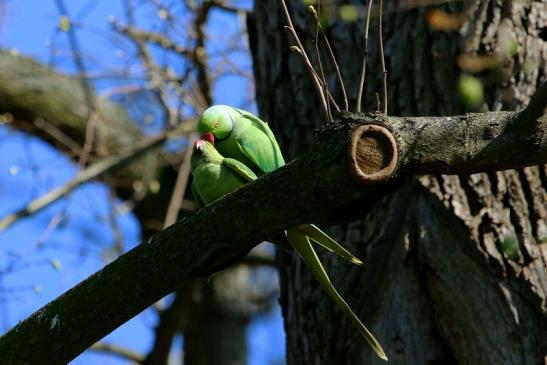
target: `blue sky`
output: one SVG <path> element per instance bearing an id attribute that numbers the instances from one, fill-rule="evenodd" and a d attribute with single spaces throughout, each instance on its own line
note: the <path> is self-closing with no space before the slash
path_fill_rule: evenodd
<path id="1" fill-rule="evenodd" d="M 0 235 L 0 331 L 4 331 L 83 279 L 100 268 L 113 257 L 112 248 L 113 238 L 110 218 L 111 204 L 117 204 L 109 199 L 109 192 L 101 183 L 89 183 L 33 217 L 22 220 Z M 24 204 L 71 179 L 77 172 L 76 165 L 43 141 L 0 125 L 0 217 L 19 208 Z M 71 73 L 74 69 L 65 33 L 55 33 L 60 16 L 53 0 L 19 0 L 3 2 L 6 11 L 0 21 L 0 47 L 31 56 L 45 63 L 54 62 L 56 69 Z M 122 18 L 122 0 L 83 1 L 73 0 L 66 2 L 84 56 L 87 70 L 91 72 L 118 66 L 128 58 L 127 44 L 109 36 L 109 20 L 114 16 Z M 249 364 L 262 365 L 282 358 L 284 351 L 284 338 L 280 313 L 277 308 L 273 313 L 257 318 L 248 328 L 248 338 L 250 347 Z M 153 329 L 157 320 L 155 311 L 147 310 L 112 333 L 104 340 L 144 353 L 151 347 Z M 241 77 L 226 76 L 219 79 L 214 88 L 215 102 L 241 106 L 251 86 Z M 128 250 L 140 241 L 138 221 L 130 214 L 118 215 L 114 218 L 122 233 L 124 249 Z M 235 18 L 220 12 L 214 12 L 209 31 L 213 33 L 221 28 L 224 35 L 238 31 Z M 125 364 L 113 357 L 88 353 L 75 360 L 72 364 Z M 99 92 L 118 85 L 119 80 L 98 80 L 94 85 Z M 241 53 L 232 56 L 232 62 L 249 67 L 250 63 L 248 55 Z M 157 14 L 144 10 L 140 15 L 144 25 Z M 213 53 L 222 46 L 223 39 L 220 35 L 217 45 L 213 43 L 209 51 Z M 222 66 L 220 58 L 211 58 L 212 67 Z M 249 7 L 249 0 L 240 3 Z"/>

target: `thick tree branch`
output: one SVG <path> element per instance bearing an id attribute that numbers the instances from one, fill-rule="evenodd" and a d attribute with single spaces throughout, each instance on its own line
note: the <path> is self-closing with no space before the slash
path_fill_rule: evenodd
<path id="1" fill-rule="evenodd" d="M 402 176 L 426 174 L 467 174 L 519 168 L 547 163 L 547 83 L 543 83 L 528 107 L 519 112 L 471 113 L 459 116 L 443 117 L 384 117 L 378 114 L 362 114 L 342 113 L 341 118 L 347 122 L 357 124 L 366 119 L 373 123 L 383 125 L 393 132 L 399 149 L 397 175 Z M 382 149 L 380 144 L 372 146 L 377 152 L 382 151 L 383 155 L 375 158 L 386 157 L 393 148 Z M 386 147 L 392 144 L 387 135 L 382 137 L 378 135 Z M 367 156 L 371 157 L 371 150 L 363 146 Z"/>
<path id="2" fill-rule="evenodd" d="M 0 113 L 10 113 L 13 117 L 6 126 L 29 133 L 42 139 L 77 161 L 83 150 L 87 133 L 86 127 L 89 116 L 93 111 L 89 106 L 78 79 L 54 71 L 28 57 L 10 55 L 6 52 L 0 52 Z M 97 126 L 95 140 L 100 148 L 101 158 L 126 152 L 128 147 L 146 139 L 135 122 L 131 120 L 125 110 L 116 104 L 104 99 L 96 99 L 95 114 L 100 117 L 100 122 Z M 132 182 L 142 180 L 144 171 L 152 178 L 162 179 L 168 169 L 159 164 L 161 149 L 156 149 L 144 158 L 133 161 L 125 167 L 111 171 L 114 181 L 124 183 L 116 185 L 117 196 L 123 199 L 133 199 L 137 193 L 141 195 L 140 200 L 147 197 L 145 192 L 135 192 Z M 137 212 L 148 212 L 140 218 L 144 220 L 151 220 L 156 217 L 151 214 L 155 211 L 147 207 L 147 199 L 135 208 Z M 152 198 L 157 210 L 158 195 Z M 165 182 L 161 180 L 162 186 L 168 186 Z M 100 156 L 92 155 L 93 160 Z"/>
<path id="3" fill-rule="evenodd" d="M 303 223 L 327 221 L 334 212 L 339 212 L 364 199 L 368 209 L 398 186 L 398 179 L 390 179 L 382 183 L 365 187 L 355 182 L 355 166 L 366 175 L 374 175 L 387 168 L 398 155 L 398 167 L 395 173 L 402 176 L 426 173 L 465 173 L 502 168 L 516 168 L 547 162 L 546 122 L 540 118 L 531 134 L 522 136 L 523 126 L 533 122 L 524 117 L 528 111 L 520 113 L 502 113 L 472 114 L 448 118 L 391 118 L 378 114 L 344 114 L 340 123 L 332 123 L 318 133 L 318 144 L 314 150 L 278 170 L 259 179 L 160 232 L 30 316 L 0 338 L 0 350 L 6 363 L 25 364 L 55 364 L 68 362 L 95 342 L 154 302 L 177 288 L 182 279 L 208 275 L 242 258 L 256 243 L 288 227 Z M 361 125 L 375 123 L 384 125 L 393 132 L 399 152 L 392 151 L 383 133 L 354 133 Z M 364 140 L 348 158 L 348 151 L 355 138 Z M 358 156 L 372 154 L 385 158 L 362 158 Z M 109 320 L 101 320 L 106 312 Z"/>
<path id="4" fill-rule="evenodd" d="M 520 112 L 496 112 L 480 114 L 467 114 L 462 116 L 431 118 L 390 118 L 389 125 L 400 133 L 397 139 L 401 150 L 398 173 L 402 175 L 429 174 L 467 174 L 519 168 L 547 163 L 547 118 L 528 119 L 528 110 Z"/>
<path id="5" fill-rule="evenodd" d="M 50 126 L 63 131 L 64 135 L 80 145 L 84 144 L 86 135 L 85 128 L 87 121 L 92 110 L 78 80 L 63 74 L 51 70 L 30 58 L 19 56 L 13 56 L 6 52 L 0 52 L 0 113 L 10 113 L 15 117 L 10 125 L 15 128 L 29 132 L 43 138 L 58 147 L 63 151 L 68 150 L 63 144 L 59 144 L 51 133 L 44 132 L 40 127 L 31 123 L 38 120 L 46 121 Z M 143 135 L 124 110 L 116 104 L 106 100 L 98 100 L 97 105 L 97 110 L 105 124 L 102 129 L 101 138 L 109 151 L 116 152 L 132 144 L 135 140 L 142 139 Z"/>
<path id="6" fill-rule="evenodd" d="M 348 134 L 347 127 L 333 133 L 312 153 L 252 183 L 160 232 L 38 311 L 0 338 L 0 350 L 6 363 L 27 364 L 35 363 L 50 364 L 66 363 L 97 341 L 151 304 L 175 289 L 182 279 L 208 275 L 243 257 L 255 244 L 287 227 L 308 221 L 316 221 L 325 216 L 331 208 L 349 203 L 355 198 L 370 195 L 369 201 L 374 202 L 389 187 L 382 185 L 364 190 L 354 182 L 348 173 L 345 150 Z M 306 202 L 294 206 L 289 211 L 286 196 L 298 197 L 293 202 Z M 102 321 L 106 312 L 109 318 Z M 320 195 L 323 199 L 312 199 Z"/>

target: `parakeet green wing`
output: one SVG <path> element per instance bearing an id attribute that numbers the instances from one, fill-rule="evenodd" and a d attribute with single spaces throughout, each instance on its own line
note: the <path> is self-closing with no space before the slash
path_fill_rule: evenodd
<path id="1" fill-rule="evenodd" d="M 335 302 L 350 318 L 354 324 L 369 343 L 379 357 L 386 361 L 388 360 L 380 344 L 354 313 L 349 306 L 336 290 L 332 284 L 326 272 L 310 242 L 307 236 L 296 229 L 288 229 L 287 236 L 289 241 L 297 251 L 306 263 L 323 288 L 327 293 Z"/>
<path id="2" fill-rule="evenodd" d="M 245 182 L 249 182 L 254 180 L 258 177 L 253 171 L 244 164 L 234 159 L 228 158 L 224 158 L 222 162 L 223 166 L 230 169 L 245 180 Z"/>
<path id="3" fill-rule="evenodd" d="M 251 121 L 255 125 L 263 131 L 273 143 L 275 147 L 275 152 L 278 167 L 284 165 L 284 159 L 282 155 L 278 144 L 274 135 L 267 122 L 265 122 L 258 118 L 254 115 L 244 110 L 236 109 L 243 116 Z"/>
<path id="4" fill-rule="evenodd" d="M 250 113 L 245 111 L 233 108 L 238 115 L 235 123 L 238 124 L 238 118 L 244 118 L 251 124 L 240 121 L 244 128 L 237 127 L 234 132 L 236 144 L 243 154 L 250 160 L 263 172 L 271 172 L 284 165 L 284 160 L 277 142 L 273 133 L 267 124 Z"/>

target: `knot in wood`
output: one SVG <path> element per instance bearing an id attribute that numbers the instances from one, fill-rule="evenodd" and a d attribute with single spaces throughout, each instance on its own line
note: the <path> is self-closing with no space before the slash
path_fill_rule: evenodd
<path id="1" fill-rule="evenodd" d="M 392 175 L 396 168 L 398 159 L 398 153 L 397 144 L 393 135 L 388 129 L 379 125 L 367 124 L 354 129 L 351 134 L 348 152 L 349 164 L 350 171 L 358 183 L 365 185 L 373 185 L 385 181 Z"/>

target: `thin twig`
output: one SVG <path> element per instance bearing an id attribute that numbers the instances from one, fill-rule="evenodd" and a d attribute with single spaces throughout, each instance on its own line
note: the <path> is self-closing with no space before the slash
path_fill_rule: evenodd
<path id="1" fill-rule="evenodd" d="M 196 36 L 196 41 L 194 49 L 195 59 L 194 63 L 197 69 L 197 78 L 199 89 L 206 104 L 201 106 L 205 108 L 212 104 L 212 94 L 210 78 L 208 66 L 208 57 L 206 49 L 206 42 L 205 25 L 214 3 L 212 2 L 204 1 L 196 14 L 193 24 L 193 30 Z"/>
<path id="2" fill-rule="evenodd" d="M 195 61 L 195 55 L 193 51 L 177 43 L 173 40 L 169 38 L 165 35 L 161 33 L 150 31 L 143 30 L 138 28 L 134 26 L 125 26 L 118 24 L 117 26 L 117 30 L 129 36 L 135 40 L 142 42 L 148 42 L 158 46 L 164 49 L 172 51 L 184 57 L 189 59 L 191 61 Z"/>
<path id="3" fill-rule="evenodd" d="M 107 343 L 101 342 L 97 342 L 90 347 L 90 350 L 103 353 L 114 355 L 123 359 L 124 360 L 128 360 L 138 364 L 144 363 L 145 357 L 131 350 L 115 345 Z"/>
<path id="4" fill-rule="evenodd" d="M 319 27 L 323 38 L 336 71 L 338 80 L 340 84 L 342 93 L 343 94 L 344 104 L 344 109 L 345 111 L 349 111 L 349 106 L 348 99 L 340 68 L 337 61 L 333 51 L 326 35 L 319 21 L 318 20 Z"/>
<path id="5" fill-rule="evenodd" d="M 99 116 L 97 113 L 97 101 L 93 91 L 93 89 L 89 82 L 85 77 L 87 73 L 73 25 L 69 23 L 69 28 L 66 30 L 75 65 L 81 77 L 79 77 L 89 112 L 88 119 L 86 126 L 85 141 L 78 162 L 81 166 L 85 166 L 90 155 L 94 145 L 96 128 L 99 120 Z M 69 19 L 67 8 L 63 0 L 55 0 L 60 15 Z"/>
<path id="6" fill-rule="evenodd" d="M 135 21 L 134 16 L 134 9 L 131 0 L 123 0 L 123 5 L 125 14 L 127 19 L 130 24 L 134 24 Z"/>
<path id="7" fill-rule="evenodd" d="M 70 46 L 72 50 L 75 65 L 78 71 L 81 75 L 85 75 L 86 71 L 81 52 L 78 43 L 77 38 L 71 25 L 67 31 Z M 94 95 L 91 87 L 85 78 L 80 78 L 81 82 L 83 91 L 86 97 L 86 101 L 88 105 L 89 110 L 92 111 L 94 107 Z M 59 12 L 61 16 L 65 17 L 69 20 L 67 8 L 63 0 L 56 0 L 56 4 Z"/>
<path id="8" fill-rule="evenodd" d="M 323 90 L 324 84 L 321 78 L 314 68 L 310 61 L 306 62 L 306 59 L 304 59 L 304 62 L 308 68 L 309 72 L 311 72 L 312 76 L 319 86 L 320 95 L 324 97 Z M 328 96 L 328 100 L 330 100 L 337 111 L 340 111 L 340 109 L 330 92 L 327 91 L 326 95 Z M 298 46 L 291 46 L 290 49 L 299 55 L 304 57 L 303 53 Z M 290 31 L 290 28 L 287 26 L 284 28 Z M 329 105 L 327 102 L 327 108 Z"/>
<path id="9" fill-rule="evenodd" d="M 87 163 L 87 161 L 92 152 L 95 140 L 95 133 L 98 122 L 98 116 L 95 107 L 91 111 L 91 113 L 88 119 L 86 124 L 85 135 L 85 140 L 84 145 L 82 149 L 82 152 L 79 157 L 78 162 L 81 166 L 85 166 Z"/>
<path id="10" fill-rule="evenodd" d="M 371 16 L 372 0 L 369 0 L 367 7 L 367 15 L 365 24 L 364 43 L 364 51 L 362 67 L 361 72 L 358 92 L 356 110 L 357 112 L 361 112 L 362 102 L 362 98 L 364 90 L 365 79 L 367 58 L 368 54 L 368 39 L 370 20 Z"/>
<path id="11" fill-rule="evenodd" d="M 383 0 L 380 0 L 379 8 L 378 25 L 379 40 L 380 50 L 380 54 L 381 64 L 383 76 L 383 113 L 387 116 L 387 110 L 388 106 L 387 101 L 388 96 L 387 95 L 387 72 L 385 64 L 385 59 L 383 43 L 382 26 L 382 16 Z"/>
<path id="12" fill-rule="evenodd" d="M 349 110 L 348 101 L 347 95 L 345 87 L 341 74 L 340 68 L 337 61 L 329 41 L 319 20 L 319 15 L 311 4 L 308 8 L 314 17 L 317 25 L 315 41 L 316 45 L 316 51 L 318 55 L 318 59 L 320 60 L 319 56 L 318 43 L 318 35 L 317 31 L 321 31 L 322 38 L 326 46 L 331 60 L 336 71 L 337 77 L 340 84 L 341 90 L 343 95 L 344 105 L 344 110 L 347 111 Z M 340 109 L 334 100 L 326 85 L 327 83 L 325 77 L 323 77 L 325 85 L 326 92 L 328 93 L 329 99 L 333 102 L 338 112 Z M 318 11 L 320 11 L 320 1 L 318 4 Z"/>
<path id="13" fill-rule="evenodd" d="M 329 93 L 328 84 L 325 76 L 320 54 L 319 47 L 319 20 L 317 14 L 318 13 L 314 13 L 316 20 L 316 27 L 314 43 L 315 43 L 315 49 L 319 66 L 320 73 L 325 93 L 327 94 Z M 329 121 L 333 121 L 332 113 L 330 109 L 330 105 L 331 104 L 327 103 L 327 117 Z M 320 0 L 318 3 L 318 11 L 320 11 Z M 314 10 L 313 6 L 310 5 L 310 8 Z"/>
<path id="14" fill-rule="evenodd" d="M 168 126 L 172 127 L 178 124 L 178 119 L 175 113 L 173 113 L 169 105 L 169 97 L 165 91 L 166 89 L 165 81 L 162 77 L 162 73 L 160 68 L 154 60 L 142 38 L 137 38 L 132 34 L 128 33 L 126 28 L 123 27 L 114 20 L 112 23 L 113 28 L 118 32 L 127 36 L 136 46 L 140 57 L 147 71 L 151 86 L 156 95 L 167 118 Z"/>
<path id="15" fill-rule="evenodd" d="M 164 228 L 168 227 L 176 222 L 186 189 L 190 173 L 190 167 L 191 155 L 193 148 L 193 144 L 197 137 L 195 134 L 191 134 L 188 139 L 188 144 L 178 175 L 171 197 L 168 207 L 164 224 Z"/>
<path id="16" fill-rule="evenodd" d="M 326 82 L 323 86 L 325 87 L 326 93 L 329 99 L 333 106 L 336 110 L 338 112 L 340 112 L 340 108 L 333 97 L 329 90 L 327 88 Z"/>
<path id="17" fill-rule="evenodd" d="M 317 75 L 298 36 L 293 25 L 292 20 L 285 2 L 285 0 L 279 0 L 288 24 L 287 28 L 291 33 L 297 43 L 297 48 L 300 54 L 304 59 L 305 64 L 307 67 L 312 77 L 315 86 L 320 98 L 324 110 L 328 118 L 328 111 L 327 100 L 324 94 L 320 79 Z"/>
<path id="18" fill-rule="evenodd" d="M 376 105 L 377 103 L 376 112 L 378 112 L 379 113 L 381 109 L 381 104 L 379 94 L 378 92 L 375 93 L 376 99 Z"/>
<path id="19" fill-rule="evenodd" d="M 108 208 L 109 212 L 108 217 L 114 240 L 113 245 L 114 251 L 117 255 L 121 255 L 124 251 L 124 243 L 123 236 L 121 231 L 120 226 L 117 220 L 116 205 L 116 201 L 117 197 L 115 191 L 110 187 L 108 200 L 109 206 Z"/>
<path id="20" fill-rule="evenodd" d="M 211 3 L 216 7 L 221 10 L 222 10 L 233 13 L 239 14 L 244 13 L 242 14 L 247 14 L 250 12 L 242 8 L 239 8 L 235 6 L 229 5 L 217 0 L 212 0 Z"/>
<path id="21" fill-rule="evenodd" d="M 38 117 L 34 121 L 33 125 L 42 130 L 50 136 L 56 141 L 67 148 L 73 156 L 80 156 L 82 149 L 79 144 L 75 141 L 63 131 L 53 124 L 42 118 Z"/>
<path id="22" fill-rule="evenodd" d="M 166 131 L 154 137 L 142 141 L 126 151 L 114 156 L 108 157 L 91 165 L 77 174 L 76 177 L 64 185 L 55 189 L 36 199 L 17 211 L 6 216 L 0 220 L 0 233 L 4 231 L 19 219 L 29 216 L 47 207 L 68 194 L 81 185 L 94 179 L 114 169 L 127 165 L 143 154 L 162 145 L 166 141 L 171 138 L 185 132 L 189 128 L 195 128 L 189 125 L 174 131 Z"/>

